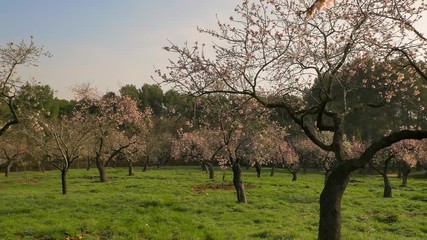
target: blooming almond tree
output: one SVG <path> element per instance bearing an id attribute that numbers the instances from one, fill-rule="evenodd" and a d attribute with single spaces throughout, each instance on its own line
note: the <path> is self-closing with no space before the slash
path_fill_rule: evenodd
<path id="1" fill-rule="evenodd" d="M 390 147 L 394 157 L 399 167 L 399 171 L 401 172 L 402 176 L 402 186 L 406 186 L 407 182 L 408 176 L 412 169 L 416 166 L 417 162 L 417 157 L 421 155 L 420 151 L 422 151 L 421 146 L 421 142 L 416 140 L 409 139 L 394 144 Z"/>
<path id="2" fill-rule="evenodd" d="M 309 139 L 306 137 L 298 137 L 295 139 L 289 140 L 288 143 L 292 148 L 298 156 L 298 161 L 300 166 L 305 169 L 309 168 L 313 168 L 325 171 L 325 182 L 326 182 L 332 170 L 336 166 L 336 162 L 333 156 L 333 154 L 320 148 Z M 325 135 L 321 138 L 325 139 Z"/>
<path id="3" fill-rule="evenodd" d="M 280 161 L 288 170 L 292 175 L 292 181 L 296 181 L 297 179 L 297 172 L 299 171 L 300 167 L 299 160 L 298 156 L 294 150 L 291 145 L 286 142 L 282 141 L 278 146 L 276 152 L 276 158 L 280 160 Z"/>
<path id="4" fill-rule="evenodd" d="M 221 138 L 221 142 L 224 146 L 224 150 L 220 161 L 220 165 L 226 166 L 230 164 L 233 172 L 233 183 L 235 187 L 237 195 L 237 199 L 239 203 L 247 203 L 246 195 L 244 185 L 241 174 L 241 164 L 250 153 L 249 154 L 247 145 L 250 145 L 252 137 L 257 135 L 258 131 L 262 128 L 257 124 L 264 122 L 268 114 L 256 101 L 242 97 L 232 96 L 228 98 L 228 104 L 223 108 L 217 109 L 216 114 L 216 119 Z"/>
<path id="5" fill-rule="evenodd" d="M 422 140 L 420 143 L 420 150 L 417 155 L 418 162 L 419 162 L 424 169 L 425 171 L 426 169 L 426 176 L 427 174 L 427 142 L 426 140 Z"/>
<path id="6" fill-rule="evenodd" d="M 198 159 L 212 159 L 213 156 L 223 169 L 231 165 L 233 173 L 233 183 L 236 190 L 238 203 L 247 203 L 245 190 L 241 172 L 241 165 L 251 154 L 248 147 L 252 136 L 256 136 L 258 131 L 262 129 L 259 124 L 266 121 L 264 119 L 268 116 L 267 111 L 252 99 L 236 96 L 222 96 L 210 95 L 203 103 L 202 109 L 197 124 L 201 126 L 203 130 L 206 134 L 196 134 L 191 137 L 198 139 L 193 146 L 192 151 L 195 153 L 193 157 L 197 156 Z"/>
<path id="7" fill-rule="evenodd" d="M 214 170 L 213 166 L 215 162 L 217 162 L 220 152 L 224 146 L 221 142 L 220 136 L 218 131 L 207 129 L 200 128 L 187 133 L 181 132 L 178 133 L 178 138 L 172 142 L 172 157 L 176 159 L 181 159 L 182 158 L 188 161 L 195 161 L 207 166 L 207 168 L 209 175 L 209 179 L 214 179 Z"/>
<path id="8" fill-rule="evenodd" d="M 0 47 L 0 107 L 5 106 L 9 109 L 10 116 L 6 119 L 0 119 L 0 136 L 4 134 L 6 130 L 10 128 L 13 125 L 19 123 L 18 113 L 16 109 L 16 100 L 17 94 L 23 84 L 23 83 L 18 74 L 19 66 L 37 66 L 38 59 L 42 56 L 50 56 L 50 54 L 35 44 L 32 37 L 30 43 L 27 43 L 23 41 L 17 44 L 9 42 L 6 47 Z"/>
<path id="9" fill-rule="evenodd" d="M 5 159 L 4 165 L 5 177 L 8 177 L 10 173 L 11 167 L 19 161 L 28 150 L 27 138 L 19 131 L 7 131 L 0 140 L 0 144 L 2 147 L 0 148 L 1 154 L 0 156 Z"/>
<path id="10" fill-rule="evenodd" d="M 417 59 L 424 60 L 427 55 L 424 38 L 413 27 L 425 10 L 425 5 L 419 4 L 414 0 L 396 0 L 390 1 L 374 0 L 360 1 L 348 0 L 336 1 L 333 8 L 317 12 L 313 18 L 308 18 L 300 11 L 312 5 L 313 1 L 290 1 L 284 0 L 258 1 L 243 0 L 242 4 L 235 8 L 236 14 L 226 22 L 218 21 L 218 30 L 198 29 L 216 40 L 213 46 L 198 43 L 181 46 L 172 44 L 164 49 L 175 55 L 176 59 L 171 59 L 167 74 L 157 71 L 166 83 L 172 84 L 180 91 L 198 95 L 217 93 L 247 95 L 269 108 L 284 108 L 292 119 L 304 132 L 311 141 L 325 151 L 333 153 L 336 164 L 330 173 L 320 197 L 319 239 L 341 239 L 341 200 L 352 172 L 365 166 L 378 151 L 404 139 L 419 139 L 427 137 L 427 130 L 396 130 L 392 134 L 375 139 L 356 157 L 345 153 L 345 139 L 353 136 L 345 136 L 346 117 L 352 114 L 358 114 L 361 109 L 387 105 L 393 98 L 415 93 L 413 80 L 422 75 L 412 60 Z M 351 79 L 355 69 L 371 70 L 367 67 L 366 59 L 372 59 L 376 62 L 390 65 L 397 61 L 406 63 L 408 75 L 401 75 L 401 68 L 391 68 L 374 80 L 385 86 L 374 102 L 367 102 L 361 99 L 351 104 L 336 104 L 337 99 L 332 91 L 332 86 L 342 83 L 344 79 Z M 324 140 L 318 136 L 325 132 L 332 135 L 331 139 Z M 366 85 L 366 89 L 374 86 Z M 301 101 L 294 101 L 297 97 Z M 334 106 L 346 106 L 340 108 Z"/>
<path id="11" fill-rule="evenodd" d="M 370 166 L 376 171 L 383 177 L 384 184 L 384 188 L 383 197 L 387 198 L 391 198 L 392 196 L 392 190 L 390 181 L 387 174 L 388 169 L 392 160 L 394 156 L 393 153 L 386 148 L 378 152 L 374 158 L 369 162 Z"/>
<path id="12" fill-rule="evenodd" d="M 136 135 L 131 134 L 127 135 L 126 131 L 129 126 L 138 124 L 142 117 L 142 113 L 138 109 L 136 101 L 127 96 L 107 96 L 101 97 L 97 94 L 95 89 L 91 88 L 90 85 L 84 84 L 75 88 L 76 97 L 80 100 L 76 107 L 75 113 L 80 113 L 73 116 L 74 121 L 82 121 L 91 126 L 94 137 L 94 140 L 92 144 L 95 162 L 100 175 L 100 181 L 104 182 L 108 181 L 105 168 L 118 154 L 127 148 L 132 148 L 138 141 Z"/>
<path id="13" fill-rule="evenodd" d="M 170 132 L 163 131 L 159 131 L 159 129 L 154 128 L 149 133 L 147 141 L 147 145 L 144 152 L 140 156 L 143 160 L 143 171 L 146 171 L 149 164 L 156 164 L 158 169 L 161 164 L 166 162 L 171 159 L 173 138 Z"/>
<path id="14" fill-rule="evenodd" d="M 145 154 L 150 150 L 146 149 L 149 147 L 153 148 L 157 148 L 160 146 L 150 146 L 149 143 L 151 138 L 153 138 L 152 134 L 153 124 L 153 114 L 150 108 L 146 108 L 141 114 L 140 119 L 132 124 L 128 124 L 123 127 L 123 131 L 119 131 L 115 132 L 117 138 L 114 142 L 123 144 L 128 142 L 132 142 L 133 144 L 127 148 L 123 149 L 119 155 L 128 165 L 128 176 L 134 176 L 133 165 L 134 163 L 141 159 L 141 156 Z"/>
<path id="15" fill-rule="evenodd" d="M 401 175 L 402 179 L 402 185 L 406 187 L 408 175 L 411 171 L 411 169 L 415 167 L 420 158 L 421 160 L 425 154 L 423 147 L 424 141 L 408 139 L 407 140 L 403 140 L 383 149 L 377 153 L 370 163 L 371 167 L 375 169 L 379 174 L 381 174 L 384 180 L 384 197 L 392 197 L 392 190 L 390 182 L 387 175 L 387 170 L 391 162 L 393 162 L 398 166 L 399 176 Z M 383 170 L 379 169 L 383 165 Z"/>
<path id="16" fill-rule="evenodd" d="M 280 144 L 284 141 L 284 137 L 286 133 L 285 129 L 279 126 L 278 123 L 270 121 L 269 119 L 261 117 L 253 126 L 247 129 L 248 132 L 247 135 L 249 138 L 247 142 L 242 146 L 245 150 L 243 155 L 246 160 L 249 161 L 249 165 L 255 166 L 257 173 L 257 177 L 260 177 L 261 171 L 261 166 L 271 164 L 273 165 L 270 175 L 274 174 L 274 170 L 275 164 L 277 165 L 279 160 L 283 164 L 285 163 L 282 161 L 286 161 L 289 159 L 282 159 L 277 155 Z"/>
<path id="17" fill-rule="evenodd" d="M 261 132 L 261 133 L 254 135 L 253 133 L 249 134 L 247 139 L 243 143 L 240 150 L 241 154 L 243 160 L 247 161 L 248 166 L 254 166 L 256 170 L 258 179 L 261 175 L 262 166 L 267 164 L 271 162 L 272 158 L 272 153 L 271 144 L 266 140 L 266 136 Z"/>
<path id="18" fill-rule="evenodd" d="M 33 143 L 43 151 L 46 159 L 52 166 L 61 171 L 62 194 L 67 194 L 67 185 L 66 176 L 71 166 L 78 158 L 83 150 L 89 144 L 93 137 L 90 126 L 83 122 L 77 121 L 75 118 L 71 119 L 63 115 L 59 120 L 49 119 L 39 113 L 37 113 L 31 116 L 28 116 L 25 133 L 32 139 Z"/>

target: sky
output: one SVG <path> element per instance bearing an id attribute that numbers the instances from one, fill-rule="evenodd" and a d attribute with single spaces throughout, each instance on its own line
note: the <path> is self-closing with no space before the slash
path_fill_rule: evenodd
<path id="1" fill-rule="evenodd" d="M 151 78 L 154 74 L 154 68 L 164 69 L 170 56 L 162 47 L 169 45 L 169 41 L 181 45 L 186 41 L 192 42 L 205 37 L 197 32 L 196 26 L 215 29 L 217 21 L 216 16 L 223 20 L 228 19 L 232 14 L 235 7 L 241 0 L 0 0 L 0 45 L 4 47 L 7 42 L 29 41 L 32 35 L 37 45 L 42 46 L 52 54 L 52 58 L 40 58 L 39 67 L 21 68 L 19 72 L 23 81 L 34 78 L 42 84 L 47 84 L 55 90 L 58 98 L 73 99 L 71 88 L 79 83 L 89 83 L 97 88 L 100 93 L 111 91 L 117 92 L 120 87 L 130 83 L 139 88 L 145 83 L 154 84 Z M 425 17 L 417 27 L 427 33 L 427 20 Z"/>
<path id="2" fill-rule="evenodd" d="M 51 58 L 42 57 L 39 61 L 39 67 L 19 68 L 19 73 L 23 81 L 27 81 L 33 77 L 42 84 L 46 84 L 55 90 L 58 98 L 72 99 L 74 95 L 70 89 L 77 84 L 84 83 L 89 83 L 97 87 L 99 92 L 116 91 L 122 86 L 129 84 L 133 84 L 139 88 L 145 83 L 154 84 L 151 78 L 154 74 L 154 69 L 167 67 L 169 54 L 161 48 L 171 42 L 181 45 L 186 41 L 196 41 L 200 35 L 196 30 L 197 26 L 209 28 L 216 28 L 216 14 L 221 19 L 226 19 L 230 17 L 239 0 L 0 0 L 0 43 L 2 47 L 8 42 L 30 41 L 32 35 L 36 44 L 42 46 L 52 54 Z"/>

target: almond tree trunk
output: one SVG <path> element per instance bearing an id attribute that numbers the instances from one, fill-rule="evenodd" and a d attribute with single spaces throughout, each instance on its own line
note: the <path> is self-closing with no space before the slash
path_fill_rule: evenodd
<path id="1" fill-rule="evenodd" d="M 261 170 L 261 164 L 259 164 L 258 161 L 255 165 L 256 171 L 257 173 L 257 177 L 260 178 Z"/>
<path id="2" fill-rule="evenodd" d="M 67 194 L 67 182 L 66 180 L 67 170 L 61 170 L 61 176 L 62 190 L 62 194 L 65 194 L 63 195 Z"/>
<path id="3" fill-rule="evenodd" d="M 207 163 L 206 166 L 207 169 L 209 174 L 209 179 L 212 179 L 210 180 L 214 179 L 214 171 L 213 164 L 211 163 Z"/>
<path id="4" fill-rule="evenodd" d="M 299 169 L 298 167 L 295 171 L 292 167 L 293 166 L 289 166 L 287 165 L 285 166 L 292 175 L 292 181 L 296 181 L 297 179 L 297 174 L 299 170 Z M 326 183 L 326 180 L 325 181 Z"/>
<path id="5" fill-rule="evenodd" d="M 293 178 L 292 176 L 292 181 L 296 181 L 297 179 L 297 173 L 298 172 L 294 171 L 292 173 Z"/>
<path id="6" fill-rule="evenodd" d="M 331 171 L 327 179 L 323 190 L 320 197 L 320 216 L 318 238 L 320 240 L 337 240 L 341 239 L 341 200 L 344 192 L 347 186 L 350 176 L 351 171 L 345 165 L 341 165 Z"/>
<path id="7" fill-rule="evenodd" d="M 206 163 L 203 163 L 202 161 L 201 166 L 201 170 L 204 172 L 208 173 L 208 171 Z"/>
<path id="8" fill-rule="evenodd" d="M 86 170 L 89 171 L 91 167 L 92 163 L 92 160 L 89 156 L 87 159 L 87 163 Z"/>
<path id="9" fill-rule="evenodd" d="M 128 161 L 128 176 L 134 176 L 133 163 L 130 161 Z"/>
<path id="10" fill-rule="evenodd" d="M 386 198 L 391 198 L 392 196 L 392 191 L 391 184 L 388 177 L 386 173 L 385 174 L 381 174 L 383 175 L 384 185 L 384 193 L 383 197 Z"/>
<path id="11" fill-rule="evenodd" d="M 406 186 L 407 184 L 408 178 L 409 172 L 410 174 L 411 169 L 407 168 L 409 169 L 404 169 L 406 170 L 402 171 L 402 186 Z"/>
<path id="12" fill-rule="evenodd" d="M 232 166 L 233 176 L 233 183 L 235 187 L 237 195 L 237 199 L 239 203 L 247 203 L 244 185 L 242 180 L 241 173 L 241 167 L 239 163 L 238 162 L 234 162 Z"/>
<path id="13" fill-rule="evenodd" d="M 276 165 L 274 162 L 271 167 L 270 175 L 271 177 L 274 176 L 275 172 Z"/>
<path id="14" fill-rule="evenodd" d="M 38 165 L 39 169 L 40 172 L 45 173 L 45 169 L 42 161 L 38 161 Z"/>
<path id="15" fill-rule="evenodd" d="M 8 177 L 10 173 L 12 165 L 12 164 L 7 163 L 5 170 L 5 177 Z"/>
<path id="16" fill-rule="evenodd" d="M 389 156 L 384 162 L 384 167 L 383 172 L 370 161 L 369 163 L 371 167 L 375 170 L 383 177 L 384 185 L 384 192 L 383 197 L 387 198 L 391 198 L 392 196 L 392 190 L 391 185 L 389 179 L 387 175 L 388 168 L 393 157 L 394 156 Z"/>
<path id="17" fill-rule="evenodd" d="M 102 162 L 102 161 L 98 160 L 100 159 L 95 159 L 95 160 L 97 167 L 97 168 L 99 172 L 100 182 L 107 182 L 108 180 L 106 173 L 105 167 Z"/>

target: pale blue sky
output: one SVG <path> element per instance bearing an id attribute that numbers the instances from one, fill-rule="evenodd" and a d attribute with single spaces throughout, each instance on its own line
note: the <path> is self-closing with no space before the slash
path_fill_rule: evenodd
<path id="1" fill-rule="evenodd" d="M 57 91 L 57 97 L 71 99 L 73 95 L 70 88 L 76 84 L 89 82 L 97 87 L 102 94 L 108 91 L 116 91 L 125 84 L 133 84 L 139 87 L 146 83 L 152 83 L 150 76 L 154 74 L 154 67 L 162 68 L 167 65 L 169 55 L 161 48 L 168 44 L 168 40 L 181 45 L 186 41 L 195 41 L 205 36 L 197 34 L 196 27 L 216 28 L 216 14 L 222 19 L 226 19 L 233 14 L 234 7 L 242 0 L 0 0 L 0 42 L 1 46 L 10 41 L 29 40 L 32 35 L 38 45 L 42 45 L 53 54 L 53 58 L 42 58 L 38 68 L 22 69 L 21 74 L 23 81 L 34 77 L 43 84 L 47 84 Z M 427 33 L 427 18 L 417 26 L 422 32 Z M 210 41 L 206 37 L 204 41 Z"/>
<path id="2" fill-rule="evenodd" d="M 130 83 L 139 87 L 146 83 L 153 83 L 150 78 L 154 70 L 154 66 L 160 68 L 167 65 L 168 55 L 161 47 L 168 45 L 168 40 L 181 44 L 188 40 L 197 40 L 196 26 L 215 27 L 217 13 L 220 18 L 225 19 L 232 15 L 234 7 L 241 1 L 238 0 L 0 0 L 0 44 L 4 46 L 6 42 L 12 41 L 29 40 L 32 35 L 38 45 L 42 45 L 53 54 L 52 58 L 41 59 L 39 68 L 24 69 L 20 72 L 24 81 L 34 77 L 43 84 L 48 84 L 57 91 L 57 96 L 61 98 L 72 98 L 71 87 L 78 83 L 89 82 L 96 86 L 102 94 L 107 91 L 117 91 L 119 87 Z"/>

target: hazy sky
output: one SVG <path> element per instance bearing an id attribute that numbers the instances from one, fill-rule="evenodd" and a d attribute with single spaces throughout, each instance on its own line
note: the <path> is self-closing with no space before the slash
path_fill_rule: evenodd
<path id="1" fill-rule="evenodd" d="M 116 91 L 125 84 L 133 84 L 139 87 L 146 83 L 154 83 L 149 76 L 154 75 L 154 67 L 162 68 L 167 65 L 169 56 L 161 47 L 168 45 L 168 40 L 181 45 L 187 40 L 194 41 L 201 37 L 196 30 L 197 26 L 212 28 L 216 27 L 216 13 L 220 19 L 226 19 L 233 14 L 234 8 L 241 0 L 0 0 L 0 43 L 3 47 L 9 41 L 17 42 L 23 39 L 28 41 L 32 35 L 38 45 L 42 45 L 53 54 L 52 58 L 42 58 L 39 67 L 20 71 L 23 81 L 34 77 L 43 84 L 47 84 L 57 91 L 57 97 L 71 99 L 73 95 L 70 88 L 76 84 L 88 82 L 96 86 L 102 94 L 108 91 Z M 427 22 L 426 18 L 419 26 L 423 32 L 427 32 Z"/>
<path id="2" fill-rule="evenodd" d="M 168 45 L 168 40 L 181 45 L 187 40 L 197 40 L 196 26 L 215 27 L 217 14 L 221 19 L 225 19 L 232 15 L 234 7 L 241 1 L 237 0 L 0 0 L 0 43 L 3 47 L 9 41 L 19 42 L 23 39 L 27 41 L 33 36 L 36 43 L 43 46 L 53 54 L 52 58 L 42 58 L 39 67 L 20 71 L 23 81 L 34 77 L 43 84 L 47 84 L 57 91 L 57 97 L 71 99 L 73 95 L 69 88 L 78 83 L 88 82 L 96 86 L 102 94 L 107 91 L 116 91 L 125 84 L 133 84 L 139 87 L 146 83 L 154 83 L 149 76 L 154 75 L 154 67 L 162 68 L 167 65 L 169 56 L 161 47 Z"/>

